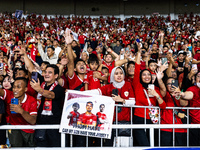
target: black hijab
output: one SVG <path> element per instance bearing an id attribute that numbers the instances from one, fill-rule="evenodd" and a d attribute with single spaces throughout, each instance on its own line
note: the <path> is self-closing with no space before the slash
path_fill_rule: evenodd
<path id="1" fill-rule="evenodd" d="M 152 77 L 151 72 L 147 69 L 145 69 L 141 71 L 140 74 L 140 82 L 145 89 L 149 88 L 148 87 L 148 84 L 152 84 Z M 149 83 L 144 83 L 142 80 L 142 74 L 144 71 L 148 71 L 150 73 L 151 77 L 151 79 Z"/>

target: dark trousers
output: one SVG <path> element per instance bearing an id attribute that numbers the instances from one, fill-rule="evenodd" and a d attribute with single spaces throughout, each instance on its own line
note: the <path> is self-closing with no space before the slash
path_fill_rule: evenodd
<path id="1" fill-rule="evenodd" d="M 149 135 L 149 128 L 148 130 L 147 128 L 145 133 L 145 129 L 135 129 L 134 132 L 134 139 L 135 139 L 137 144 L 136 145 L 141 146 L 150 146 Z M 144 118 L 138 117 L 139 116 L 134 116 L 134 124 L 144 124 Z M 152 123 L 150 119 L 146 119 L 146 124 L 152 124 Z M 134 144 L 135 145 L 135 141 Z"/>
<path id="2" fill-rule="evenodd" d="M 45 140 L 43 141 L 36 141 L 37 148 L 38 147 L 60 147 L 61 145 L 61 134 L 60 134 L 58 129 L 48 129 L 47 131 L 46 129 Z"/>
<path id="3" fill-rule="evenodd" d="M 0 145 L 5 145 L 6 143 L 6 130 L 0 130 Z"/>
<path id="4" fill-rule="evenodd" d="M 161 146 L 173 146 L 173 132 L 161 131 Z M 186 146 L 187 144 L 187 133 L 176 133 L 175 131 L 175 146 Z"/>
<path id="5" fill-rule="evenodd" d="M 27 133 L 21 130 L 8 130 L 8 135 L 10 143 L 12 147 L 33 147 L 35 146 L 34 139 L 34 133 Z"/>
<path id="6" fill-rule="evenodd" d="M 192 146 L 200 146 L 200 129 L 189 129 L 189 145 Z"/>

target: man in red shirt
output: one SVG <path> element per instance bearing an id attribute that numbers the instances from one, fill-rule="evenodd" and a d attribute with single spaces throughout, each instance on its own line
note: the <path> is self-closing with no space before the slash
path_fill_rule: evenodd
<path id="1" fill-rule="evenodd" d="M 107 117 L 105 113 L 103 113 L 104 109 L 105 109 L 105 105 L 103 104 L 101 104 L 100 107 L 100 112 L 97 112 L 96 117 L 97 115 L 97 126 L 101 128 L 99 129 L 102 130 L 104 129 L 104 123 L 108 122 L 106 121 L 107 119 Z"/>
<path id="2" fill-rule="evenodd" d="M 77 124 L 85 125 L 96 126 L 97 120 L 97 116 L 93 114 L 92 115 L 93 103 L 90 101 L 86 103 L 86 112 L 80 115 L 79 120 L 78 118 Z"/>
<path id="3" fill-rule="evenodd" d="M 82 31 L 80 34 L 81 34 L 78 38 L 80 45 L 80 49 L 82 50 L 84 48 L 85 44 L 85 39 L 88 38 L 84 35 L 83 35 Z"/>
<path id="4" fill-rule="evenodd" d="M 2 96 L 2 99 L 5 100 L 6 106 L 6 117 L 7 123 L 11 124 L 12 125 L 33 125 L 36 123 L 37 111 L 37 102 L 35 98 L 30 96 L 26 94 L 27 88 L 27 82 L 25 78 L 17 78 L 14 83 L 13 87 L 13 91 L 0 89 L 0 96 Z M 8 134 L 10 142 L 13 147 L 31 147 L 35 146 L 34 143 L 34 130 L 30 129 L 25 129 L 27 130 L 22 129 L 24 130 L 9 130 Z M 11 99 L 13 98 L 17 98 L 18 100 L 18 104 L 11 104 Z M 13 111 L 17 113 L 15 114 L 10 112 Z"/>
<path id="5" fill-rule="evenodd" d="M 67 64 L 68 70 L 68 75 L 69 89 L 75 90 L 84 91 L 84 85 L 83 81 L 86 73 L 86 65 L 84 61 L 80 59 L 76 60 L 75 64 L 74 62 L 74 58 L 72 52 L 72 48 L 71 44 L 73 40 L 73 39 L 70 34 L 68 31 L 65 39 L 67 46 L 68 55 L 69 63 Z"/>

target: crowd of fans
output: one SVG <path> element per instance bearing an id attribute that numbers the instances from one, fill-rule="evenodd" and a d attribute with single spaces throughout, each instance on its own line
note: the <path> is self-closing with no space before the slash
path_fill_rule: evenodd
<path id="1" fill-rule="evenodd" d="M 178 109 L 175 111 L 164 108 L 185 106 L 194 107 L 200 107 L 200 17 L 197 15 L 189 14 L 179 15 L 177 20 L 171 20 L 170 16 L 165 17 L 157 16 L 134 18 L 128 18 L 123 21 L 114 17 L 101 17 L 97 18 L 83 17 L 71 17 L 57 16 L 50 18 L 44 16 L 33 14 L 23 15 L 21 19 L 17 18 L 11 13 L 0 13 L 0 80 L 1 84 L 0 93 L 1 98 L 0 103 L 0 117 L 1 125 L 8 124 L 15 125 L 54 124 L 60 124 L 63 103 L 67 89 L 83 91 L 92 90 L 88 92 L 112 97 L 116 104 L 126 104 L 126 101 L 132 100 L 133 104 L 141 106 L 158 106 L 162 109 L 160 113 L 161 119 L 161 124 L 183 124 L 186 112 L 187 111 Z M 49 130 L 30 130 L 7 130 L 10 143 L 13 147 L 20 147 L 24 146 L 53 147 L 60 146 L 60 134 L 57 129 Z M 118 123 L 130 123 L 131 121 L 135 124 L 153 124 L 148 113 L 148 109 L 140 108 L 135 108 L 132 115 L 129 107 L 121 107 L 118 110 Z M 134 142 L 140 146 L 150 146 L 148 130 L 138 129 L 134 131 Z M 173 129 L 161 129 L 161 137 L 160 135 L 161 146 L 171 146 L 173 143 Z M 175 146 L 186 146 L 187 142 L 187 129 L 175 129 Z M 190 129 L 189 135 L 190 146 L 200 146 L 200 129 Z M 200 114 L 198 109 L 194 110 L 190 110 L 187 122 L 194 124 L 200 124 Z M 74 140 L 73 146 L 85 146 L 85 137 L 79 136 L 74 136 Z M 6 131 L 0 130 L 0 144 L 4 145 L 6 142 Z M 103 146 L 113 146 L 113 140 L 115 135 L 113 130 L 112 139 L 103 141 Z M 99 146 L 99 139 L 89 138 L 89 146 Z M 12 103 L 13 97 L 18 99 L 17 105 Z M 117 89 L 117 93 L 113 93 L 113 89 Z M 113 121 L 116 121 L 116 113 Z M 130 119 L 133 114 L 133 120 Z"/>

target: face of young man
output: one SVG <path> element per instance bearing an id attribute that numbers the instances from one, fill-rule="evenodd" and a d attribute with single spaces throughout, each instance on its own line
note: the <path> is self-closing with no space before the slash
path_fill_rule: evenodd
<path id="1" fill-rule="evenodd" d="M 20 97 L 24 96 L 24 95 L 27 90 L 27 89 L 23 80 L 17 80 L 14 82 L 13 89 L 13 93 L 15 98 L 20 98 Z"/>
<path id="2" fill-rule="evenodd" d="M 49 58 L 53 56 L 54 55 L 54 51 L 50 48 L 48 48 L 47 51 L 47 55 Z"/>
<path id="3" fill-rule="evenodd" d="M 58 76 L 58 74 L 54 74 L 54 69 L 50 67 L 48 67 L 45 71 L 44 79 L 47 84 L 49 83 L 50 84 L 54 83 Z"/>
<path id="4" fill-rule="evenodd" d="M 87 103 L 86 108 L 87 112 L 91 112 L 93 108 L 92 103 Z"/>
<path id="5" fill-rule="evenodd" d="M 79 74 L 82 74 L 86 73 L 86 64 L 82 61 L 78 61 L 76 65 L 75 71 Z"/>

